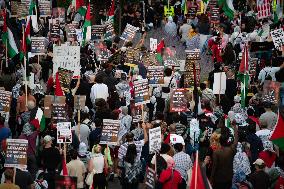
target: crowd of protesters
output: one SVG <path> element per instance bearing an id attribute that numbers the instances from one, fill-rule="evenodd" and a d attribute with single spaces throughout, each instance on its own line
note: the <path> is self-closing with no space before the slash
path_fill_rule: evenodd
<path id="1" fill-rule="evenodd" d="M 44 109 L 44 96 L 57 94 L 56 79 L 52 74 L 53 62 L 53 44 L 63 44 L 66 40 L 66 34 L 63 27 L 61 37 L 55 40 L 50 38 L 47 20 L 40 20 L 38 30 L 31 35 L 47 37 L 47 53 L 38 60 L 38 55 L 29 59 L 27 73 L 35 73 L 35 82 L 39 87 L 35 89 L 25 88 L 23 68 L 19 56 L 9 59 L 6 67 L 5 44 L 2 44 L 2 51 L 0 86 L 3 90 L 12 92 L 9 115 L 2 114 L 0 118 L 0 173 L 2 177 L 0 189 L 32 189 L 57 189 L 54 179 L 56 175 L 62 175 L 65 159 L 68 175 L 77 178 L 77 189 L 93 188 L 103 189 L 108 188 L 109 182 L 119 179 L 122 189 L 145 188 L 145 177 L 147 168 L 152 168 L 156 171 L 155 188 L 171 189 L 180 189 L 191 188 L 194 163 L 199 162 L 203 176 L 207 178 L 214 189 L 279 189 L 283 186 L 284 172 L 284 154 L 282 149 L 269 140 L 279 118 L 283 116 L 284 94 L 283 76 L 284 70 L 283 55 L 284 49 L 274 49 L 270 31 L 284 27 L 283 17 L 275 21 L 272 16 L 264 19 L 257 19 L 254 1 L 235 1 L 235 16 L 231 21 L 220 7 L 220 24 L 210 24 L 208 11 L 189 18 L 182 11 L 182 2 L 177 0 L 169 2 L 174 8 L 175 15 L 164 18 L 162 10 L 164 5 L 159 2 L 151 4 L 145 3 L 145 15 L 140 3 L 127 3 L 122 7 L 121 30 L 123 30 L 127 23 L 139 28 L 136 35 L 142 37 L 137 46 L 131 42 L 123 43 L 117 34 L 112 40 L 105 41 L 108 50 L 113 54 L 119 52 L 121 57 L 118 61 L 111 58 L 105 62 L 98 61 L 91 41 L 81 48 L 80 56 L 81 72 L 79 79 L 73 79 L 69 89 L 63 91 L 66 98 L 66 108 L 67 116 L 72 125 L 72 143 L 67 145 L 67 155 L 63 158 L 63 149 L 56 141 L 56 128 L 51 119 L 45 118 L 45 128 L 41 128 L 33 113 L 39 108 Z M 185 88 L 185 73 L 168 67 L 164 68 L 164 84 L 150 89 L 150 102 L 143 106 L 143 117 L 137 123 L 133 117 L 134 81 L 147 78 L 147 67 L 141 60 L 134 69 L 125 64 L 125 51 L 134 46 L 140 51 L 147 51 L 144 36 L 158 28 L 162 28 L 166 47 L 173 47 L 176 39 L 182 50 L 200 49 L 201 56 L 208 61 L 201 63 L 201 70 L 212 64 L 215 68 L 209 71 L 197 88 L 187 95 L 187 110 L 183 112 L 169 112 L 170 98 L 166 89 Z M 4 168 L 7 138 L 28 140 L 27 163 L 27 170 Z M 245 107 L 242 106 L 241 83 L 237 76 L 242 59 L 241 55 L 245 47 L 248 47 L 249 59 L 258 58 L 254 73 L 250 75 L 249 95 L 246 96 Z M 104 119 L 120 120 L 117 146 L 100 144 Z M 159 153 L 149 153 L 149 129 L 161 127 L 162 144 Z M 263 85 L 265 81 L 281 82 L 278 99 L 263 98 Z M 213 95 L 214 73 L 226 72 L 226 94 Z M 74 95 L 86 95 L 86 105 L 80 112 L 80 119 L 74 107 Z M 66 22 L 78 21 L 78 28 L 83 25 L 85 19 L 73 10 L 67 16 Z M 11 17 L 11 23 L 20 37 L 22 21 Z M 264 44 L 266 50 L 252 50 L 257 42 Z M 115 77 L 116 70 L 124 70 L 119 79 Z M 69 45 L 81 45 L 79 41 L 73 41 Z M 188 0 L 187 9 L 194 5 Z"/>

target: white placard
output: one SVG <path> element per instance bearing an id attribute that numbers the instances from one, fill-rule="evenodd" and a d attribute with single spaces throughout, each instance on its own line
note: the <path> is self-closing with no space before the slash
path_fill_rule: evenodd
<path id="1" fill-rule="evenodd" d="M 73 71 L 73 77 L 76 76 L 74 77 L 80 76 L 80 71 L 81 67 L 80 62 L 80 46 L 63 46 L 65 47 L 59 46 L 54 46 L 53 49 L 53 74 L 55 75 L 58 70 L 59 67 L 62 68 L 72 71 Z"/>
<path id="2" fill-rule="evenodd" d="M 151 129 L 149 131 L 149 149 L 150 153 L 154 153 L 160 150 L 161 146 L 161 128 L 159 127 Z"/>
<path id="3" fill-rule="evenodd" d="M 215 94 L 225 94 L 226 88 L 226 76 L 225 72 L 220 72 L 218 73 L 214 73 L 214 77 L 213 92 Z"/>
<path id="4" fill-rule="evenodd" d="M 277 50 L 282 51 L 282 47 L 284 44 L 284 33 L 282 28 L 280 29 L 274 30 L 270 32 L 271 34 L 271 36 L 273 40 L 274 45 Z"/>
<path id="5" fill-rule="evenodd" d="M 71 143 L 72 141 L 71 124 L 71 122 L 60 122 L 58 123 L 57 124 L 57 143 Z"/>
<path id="6" fill-rule="evenodd" d="M 157 39 L 151 38 L 150 39 L 150 49 L 152 52 L 156 51 L 157 47 Z"/>

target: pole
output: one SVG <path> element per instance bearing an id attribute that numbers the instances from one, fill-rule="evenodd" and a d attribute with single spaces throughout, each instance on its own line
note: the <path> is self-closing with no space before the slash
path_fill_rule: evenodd
<path id="1" fill-rule="evenodd" d="M 66 143 L 64 143 L 64 144 L 63 148 L 64 146 L 63 152 L 65 163 L 66 161 Z"/>
<path id="2" fill-rule="evenodd" d="M 221 89 L 221 85 L 222 81 L 221 83 L 222 75 L 223 72 L 220 73 L 220 77 L 219 90 L 219 105 L 220 103 L 220 97 Z"/>
<path id="3" fill-rule="evenodd" d="M 78 110 L 78 135 L 79 141 L 81 141 L 80 138 L 80 108 L 81 110 L 80 105 L 80 95 L 77 96 Z"/>
<path id="4" fill-rule="evenodd" d="M 8 65 L 8 38 L 6 41 L 6 50 L 5 48 L 6 52 L 5 51 L 6 54 L 6 61 L 5 64 L 7 69 Z"/>
<path id="5" fill-rule="evenodd" d="M 24 77 L 25 85 L 25 89 L 26 99 L 25 97 L 26 106 L 27 108 L 28 102 L 28 93 L 27 78 L 27 68 L 26 61 L 26 57 L 24 54 Z M 22 41 L 23 39 L 22 43 L 24 43 L 25 38 L 24 29 L 24 25 L 22 25 L 23 36 Z"/>
<path id="6" fill-rule="evenodd" d="M 15 184 L 16 171 L 16 167 L 14 167 L 13 170 L 13 183 Z"/>
<path id="7" fill-rule="evenodd" d="M 40 56 L 38 54 L 38 59 L 37 63 L 40 64 L 40 60 L 39 62 Z"/>
<path id="8" fill-rule="evenodd" d="M 142 104 L 142 123 L 144 123 L 144 104 Z"/>
<path id="9" fill-rule="evenodd" d="M 196 158 L 195 162 L 196 160 L 195 164 L 196 163 L 195 167 L 196 165 L 195 170 L 195 178 L 194 176 L 195 180 L 195 184 L 194 188 L 197 189 L 197 177 L 198 173 L 197 175 L 198 167 L 198 158 L 199 160 L 198 154 L 198 150 L 196 153 Z"/>

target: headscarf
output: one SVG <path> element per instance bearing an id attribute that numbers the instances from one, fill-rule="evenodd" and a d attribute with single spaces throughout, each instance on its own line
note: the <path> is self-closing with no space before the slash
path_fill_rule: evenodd
<path id="1" fill-rule="evenodd" d="M 176 36 L 177 32 L 177 27 L 175 23 L 174 24 L 173 19 L 170 15 L 168 18 L 168 21 L 166 25 L 165 26 L 165 32 L 170 35 L 172 36 Z"/>
<path id="2" fill-rule="evenodd" d="M 251 172 L 250 167 L 250 163 L 248 157 L 245 152 L 244 153 L 242 148 L 243 148 L 241 143 L 238 143 L 237 148 L 237 152 L 234 157 L 233 164 L 233 170 L 236 175 L 238 172 L 242 172 L 246 175 L 249 175 Z"/>

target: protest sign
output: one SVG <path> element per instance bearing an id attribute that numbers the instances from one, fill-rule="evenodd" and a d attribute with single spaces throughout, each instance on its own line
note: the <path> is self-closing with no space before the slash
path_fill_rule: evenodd
<path id="1" fill-rule="evenodd" d="M 156 51 L 157 47 L 157 39 L 151 38 L 150 39 L 150 49 L 152 52 Z"/>
<path id="2" fill-rule="evenodd" d="M 130 100 L 130 107 L 131 115 L 133 119 L 133 122 L 136 123 L 141 122 L 142 120 L 142 105 L 139 105 L 135 106 L 135 100 Z"/>
<path id="3" fill-rule="evenodd" d="M 18 7 L 20 3 L 20 2 L 14 0 L 14 1 L 9 2 L 11 3 L 11 17 L 17 17 L 18 15 Z"/>
<path id="4" fill-rule="evenodd" d="M 172 67 L 174 66 L 178 66 L 177 63 L 176 52 L 175 48 L 171 47 L 166 47 L 164 50 L 163 61 L 164 59 L 164 66 Z"/>
<path id="5" fill-rule="evenodd" d="M 112 24 L 107 22 L 106 24 L 105 31 L 104 40 L 112 40 L 115 35 L 115 33 L 114 28 Z"/>
<path id="6" fill-rule="evenodd" d="M 55 183 L 56 189 L 67 189 L 65 188 L 72 189 L 76 189 L 77 187 L 77 177 L 65 176 L 60 175 L 56 175 L 54 179 Z"/>
<path id="7" fill-rule="evenodd" d="M 196 50 L 188 50 L 184 51 L 186 52 L 186 58 L 192 60 L 200 60 L 200 50 L 198 49 L 194 49 Z"/>
<path id="8" fill-rule="evenodd" d="M 83 34 L 82 29 L 76 29 L 77 40 L 80 44 L 82 42 L 83 38 Z"/>
<path id="9" fill-rule="evenodd" d="M 177 64 L 180 66 L 176 69 L 179 69 L 181 71 L 185 71 L 185 60 L 177 60 Z"/>
<path id="10" fill-rule="evenodd" d="M 66 27 L 67 40 L 70 41 L 76 41 L 77 38 L 75 26 L 74 24 L 68 24 Z"/>
<path id="11" fill-rule="evenodd" d="M 134 85 L 135 101 L 135 105 L 137 105 L 146 104 L 150 102 L 150 100 L 148 88 L 149 87 L 148 83 L 148 79 L 144 79 L 140 80 L 134 81 Z"/>
<path id="12" fill-rule="evenodd" d="M 71 81 L 72 80 L 73 72 L 69 70 L 64 69 L 60 67 L 59 66 L 58 70 L 60 85 L 63 90 L 69 90 Z"/>
<path id="13" fill-rule="evenodd" d="M 170 112 L 183 112 L 187 111 L 187 106 L 186 93 L 186 89 L 184 88 L 176 88 L 178 89 L 173 89 L 171 93 L 170 100 Z"/>
<path id="14" fill-rule="evenodd" d="M 10 110 L 10 105 L 12 92 L 8 91 L 0 90 L 0 111 L 9 112 Z"/>
<path id="15" fill-rule="evenodd" d="M 40 13 L 40 17 L 47 17 L 51 16 L 51 1 L 44 0 L 40 0 L 39 2 L 38 0 L 38 4 Z"/>
<path id="16" fill-rule="evenodd" d="M 189 18 L 193 19 L 193 17 L 194 19 L 197 13 L 197 6 L 191 6 L 188 11 Z"/>
<path id="17" fill-rule="evenodd" d="M 60 122 L 66 122 L 68 121 L 67 114 L 66 109 L 67 111 L 66 104 L 57 103 L 53 103 L 52 106 L 52 123 L 55 124 L 56 124 Z"/>
<path id="18" fill-rule="evenodd" d="M 51 118 L 52 112 L 52 105 L 53 103 L 60 104 L 64 105 L 65 103 L 66 97 L 64 96 L 59 96 L 45 95 L 44 100 L 44 116 L 47 118 Z"/>
<path id="19" fill-rule="evenodd" d="M 120 120 L 104 119 L 103 120 L 103 127 L 101 136 L 100 140 L 100 144 L 117 145 L 118 133 L 120 126 Z"/>
<path id="20" fill-rule="evenodd" d="M 52 17 L 58 19 L 59 19 L 60 24 L 64 24 L 65 22 L 65 8 L 60 7 L 56 7 L 52 9 Z"/>
<path id="21" fill-rule="evenodd" d="M 262 99 L 264 101 L 268 101 L 272 103 L 278 103 L 280 99 L 280 95 L 279 95 L 281 84 L 280 82 L 271 81 L 267 80 L 265 80 L 263 84 L 263 88 Z"/>
<path id="22" fill-rule="evenodd" d="M 150 129 L 149 132 L 149 151 L 151 154 L 159 151 L 161 147 L 161 127 L 155 127 L 157 128 Z"/>
<path id="23" fill-rule="evenodd" d="M 282 28 L 280 29 L 274 30 L 270 32 L 271 36 L 273 40 L 274 45 L 277 50 L 282 51 L 282 47 L 284 44 L 284 32 Z"/>
<path id="24" fill-rule="evenodd" d="M 257 3 L 257 18 L 260 19 L 266 18 L 271 16 L 271 9 L 270 0 L 257 0 L 256 5 Z"/>
<path id="25" fill-rule="evenodd" d="M 107 26 L 103 25 L 94 25 L 92 26 L 91 27 L 91 40 L 97 40 L 102 39 L 102 36 L 103 38 L 105 31 L 105 27 Z"/>
<path id="26" fill-rule="evenodd" d="M 29 15 L 29 9 L 31 1 L 29 0 L 21 0 L 21 3 L 20 1 L 17 8 L 18 16 L 21 17 L 25 17 Z"/>
<path id="27" fill-rule="evenodd" d="M 164 15 L 167 19 L 169 16 L 172 16 L 173 18 L 174 14 L 174 6 L 169 6 L 171 7 L 165 6 L 164 7 Z"/>
<path id="28" fill-rule="evenodd" d="M 194 75 L 196 75 L 196 84 L 199 85 L 200 81 L 200 66 L 198 62 L 196 61 L 200 59 L 200 52 L 199 50 L 195 50 L 193 51 L 186 51 L 186 58 L 184 70 L 184 76 L 185 80 L 184 85 L 185 88 L 189 88 L 189 87 L 194 85 Z"/>
<path id="29" fill-rule="evenodd" d="M 80 71 L 81 67 L 80 62 L 80 46 L 54 46 L 53 51 L 53 73 L 55 74 L 58 70 L 58 68 L 64 68 L 73 72 L 73 77 L 81 76 L 80 75 Z"/>
<path id="30" fill-rule="evenodd" d="M 121 39 L 125 41 L 129 41 L 133 40 L 134 37 L 136 33 L 139 29 L 138 27 L 135 27 L 129 24 L 127 24 L 121 36 L 120 37 Z"/>
<path id="31" fill-rule="evenodd" d="M 146 189 L 154 189 L 155 187 L 155 176 L 156 178 L 155 170 L 149 167 L 147 169 L 146 175 L 146 179 L 145 183 L 146 185 Z"/>
<path id="32" fill-rule="evenodd" d="M 50 19 L 50 33 L 51 37 L 56 38 L 60 36 L 60 27 L 59 20 L 57 19 Z"/>
<path id="33" fill-rule="evenodd" d="M 95 42 L 94 45 L 94 49 L 96 50 L 94 50 L 98 61 L 100 61 L 104 62 L 108 61 L 109 57 L 111 56 L 111 52 L 108 50 L 106 44 L 102 41 L 98 41 L 100 42 Z"/>
<path id="34" fill-rule="evenodd" d="M 71 124 L 71 122 L 58 122 L 57 125 L 57 142 L 58 144 L 63 143 L 71 143 L 72 141 Z"/>
<path id="35" fill-rule="evenodd" d="M 271 40 L 271 42 L 266 41 L 264 42 L 251 42 L 250 48 L 250 52 L 254 52 L 267 51 L 272 50 L 274 48 L 274 44 Z"/>
<path id="36" fill-rule="evenodd" d="M 74 109 L 79 110 L 81 110 L 85 108 L 86 98 L 86 96 L 84 95 L 75 95 L 74 98 Z"/>
<path id="37" fill-rule="evenodd" d="M 148 77 L 149 85 L 154 86 L 161 85 L 159 84 L 164 84 L 164 67 L 162 66 L 148 66 L 147 68 L 148 70 L 147 75 L 148 73 Z"/>
<path id="38" fill-rule="evenodd" d="M 249 71 L 250 75 L 255 76 L 256 74 L 256 67 L 258 63 L 258 58 L 251 58 L 249 61 Z"/>
<path id="39" fill-rule="evenodd" d="M 13 167 L 22 169 L 26 169 L 27 167 L 27 154 L 28 144 L 28 140 L 22 139 L 7 139 L 7 144 L 6 157 L 4 167 Z"/>
<path id="40" fill-rule="evenodd" d="M 34 55 L 44 55 L 46 54 L 45 41 L 45 37 L 31 37 L 31 53 Z"/>
<path id="41" fill-rule="evenodd" d="M 226 73 L 224 72 L 220 72 L 218 73 L 214 73 L 214 77 L 213 90 L 213 94 L 225 94 L 226 88 Z"/>
<path id="42" fill-rule="evenodd" d="M 213 7 L 211 7 L 210 18 L 210 22 L 214 24 L 216 24 L 220 23 L 220 15 L 219 8 Z"/>

